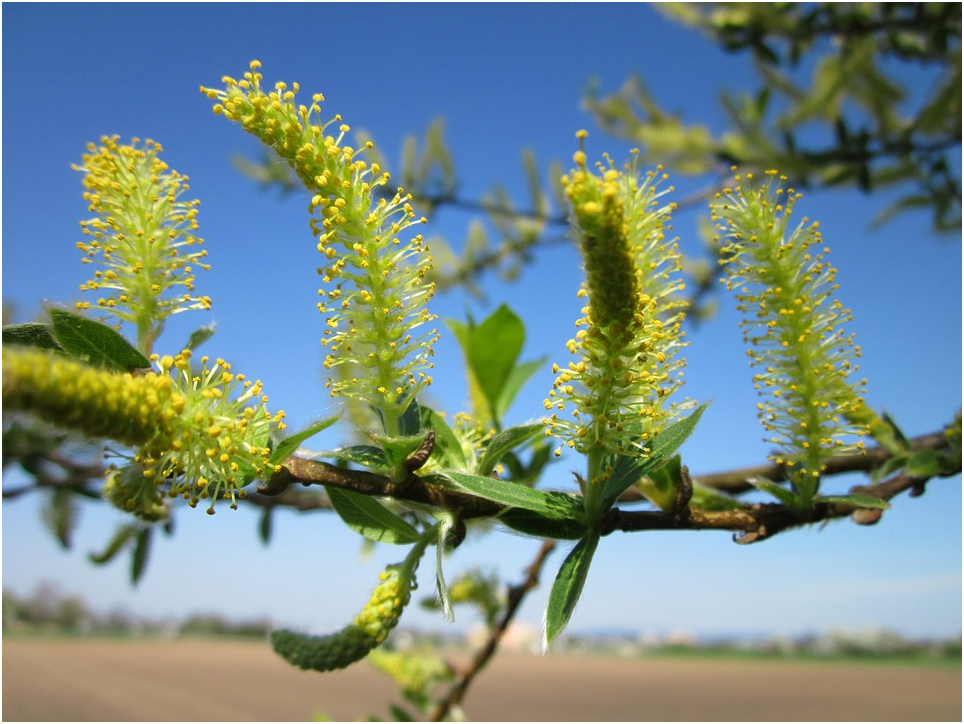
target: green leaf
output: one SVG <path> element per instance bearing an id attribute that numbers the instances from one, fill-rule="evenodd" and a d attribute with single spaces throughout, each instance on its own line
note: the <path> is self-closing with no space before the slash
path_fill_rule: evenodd
<path id="1" fill-rule="evenodd" d="M 420 538 L 415 528 L 388 509 L 372 497 L 327 485 L 326 491 L 334 509 L 349 528 L 372 541 L 393 544 L 412 544 Z"/>
<path id="2" fill-rule="evenodd" d="M 548 360 L 546 356 L 539 359 L 515 365 L 507 376 L 495 405 L 494 416 L 496 420 L 501 421 L 504 417 L 521 388 L 530 377 Z"/>
<path id="3" fill-rule="evenodd" d="M 698 422 L 709 403 L 704 403 L 687 417 L 671 425 L 654 437 L 649 448 L 650 457 L 664 460 L 670 456 L 692 435 Z"/>
<path id="4" fill-rule="evenodd" d="M 26 346 L 61 351 L 60 347 L 53 336 L 49 325 L 37 323 L 24 323 L 26 324 L 7 325 L 2 328 L 2 344 L 6 344 Z"/>
<path id="5" fill-rule="evenodd" d="M 521 484 L 532 487 L 540 479 L 545 468 L 554 458 L 552 454 L 553 446 L 549 440 L 544 440 L 533 445 L 531 455 L 527 463 L 523 464 L 515 453 L 511 453 L 503 457 L 502 461 L 511 472 L 507 477 Z"/>
<path id="6" fill-rule="evenodd" d="M 577 543 L 561 566 L 551 589 L 545 617 L 545 628 L 543 650 L 547 649 L 555 639 L 566 627 L 581 595 L 599 539 L 598 533 L 591 533 Z"/>
<path id="7" fill-rule="evenodd" d="M 418 436 L 421 432 L 421 417 L 419 404 L 413 399 L 404 413 L 399 419 L 398 426 L 400 436 Z"/>
<path id="8" fill-rule="evenodd" d="M 643 475 L 655 470 L 671 457 L 692 433 L 708 403 L 696 409 L 692 414 L 668 427 L 652 439 L 648 447 L 649 456 L 612 456 L 607 463 L 613 467 L 613 472 L 605 483 L 600 496 L 600 512 L 608 510 L 625 490 L 638 482 Z"/>
<path id="9" fill-rule="evenodd" d="M 946 458 L 936 450 L 930 449 L 922 449 L 912 454 L 907 461 L 906 468 L 906 474 L 921 477 L 931 477 L 946 474 L 947 472 Z"/>
<path id="10" fill-rule="evenodd" d="M 450 623 L 454 621 L 454 613 L 448 588 L 444 578 L 443 569 L 444 552 L 447 538 L 453 529 L 457 519 L 454 514 L 445 511 L 438 516 L 436 552 L 436 590 L 438 601 L 445 619 Z"/>
<path id="11" fill-rule="evenodd" d="M 909 456 L 899 454 L 888 459 L 879 467 L 872 471 L 871 476 L 871 481 L 875 483 L 879 482 L 902 470 L 908 462 Z"/>
<path id="12" fill-rule="evenodd" d="M 461 470 L 466 470 L 468 465 L 462 445 L 450 426 L 443 417 L 431 409 L 423 406 L 421 412 L 423 429 L 435 431 L 435 441 L 431 458 L 439 463 L 439 467 Z"/>
<path id="13" fill-rule="evenodd" d="M 490 475 L 504 455 L 518 447 L 528 442 L 545 430 L 545 423 L 530 423 L 510 428 L 499 433 L 489 442 L 477 466 L 476 473 L 481 476 L 486 476 Z"/>
<path id="14" fill-rule="evenodd" d="M 43 510 L 43 518 L 48 528 L 55 536 L 64 549 L 69 549 L 71 544 L 71 538 L 76 524 L 79 511 L 77 502 L 72 490 L 68 488 L 56 488 L 48 498 L 46 505 Z"/>
<path id="15" fill-rule="evenodd" d="M 800 504 L 800 500 L 795 492 L 778 484 L 768 480 L 762 479 L 750 479 L 747 482 L 754 487 L 773 496 L 785 505 L 796 509 Z"/>
<path id="16" fill-rule="evenodd" d="M 472 414 L 477 418 L 490 421 L 492 413 L 484 394 L 478 381 L 478 377 L 472 365 L 469 353 L 469 342 L 476 324 L 470 315 L 468 323 L 452 319 L 447 319 L 446 323 L 459 343 L 464 358 L 466 379 L 471 403 Z"/>
<path id="17" fill-rule="evenodd" d="M 693 482 L 693 494 L 690 503 L 691 508 L 707 511 L 716 511 L 735 510 L 743 506 L 739 500 L 716 489 L 701 485 L 697 482 Z"/>
<path id="18" fill-rule="evenodd" d="M 380 444 L 386 461 L 388 475 L 402 474 L 405 462 L 420 448 L 425 441 L 425 432 L 417 435 L 401 437 L 375 437 L 376 441 Z"/>
<path id="19" fill-rule="evenodd" d="M 146 569 L 146 565 L 149 557 L 153 528 L 147 527 L 142 529 L 137 533 L 135 546 L 132 557 L 131 578 L 132 585 L 136 585 L 140 580 Z"/>
<path id="20" fill-rule="evenodd" d="M 445 470 L 425 476 L 428 480 L 449 487 L 453 487 L 471 494 L 510 507 L 524 508 L 554 520 L 581 519 L 582 513 L 582 498 L 571 494 L 541 491 L 523 486 L 516 483 L 449 470 Z"/>
<path id="21" fill-rule="evenodd" d="M 112 560 L 116 555 L 130 544 L 141 529 L 141 525 L 132 524 L 118 528 L 108 545 L 102 553 L 91 553 L 87 555 L 91 562 L 97 565 L 105 564 Z"/>
<path id="22" fill-rule="evenodd" d="M 274 506 L 270 505 L 263 509 L 259 522 L 259 538 L 264 546 L 269 544 L 273 530 L 273 516 Z"/>
<path id="23" fill-rule="evenodd" d="M 150 368 L 150 362 L 121 335 L 113 329 L 103 324 L 60 309 L 50 309 L 49 314 L 52 321 L 52 335 L 67 354 L 95 366 L 120 372 L 132 372 L 133 370 Z"/>
<path id="24" fill-rule="evenodd" d="M 216 330 L 214 323 L 200 327 L 190 334 L 186 347 L 187 349 L 194 350 L 213 336 Z"/>
<path id="25" fill-rule="evenodd" d="M 383 472 L 388 469 L 388 462 L 384 452 L 380 447 L 368 445 L 356 445 L 323 452 L 315 453 L 315 457 L 330 458 L 348 463 L 354 463 L 376 471 Z"/>
<path id="26" fill-rule="evenodd" d="M 477 376 L 478 382 L 495 416 L 499 399 L 523 346 L 525 334 L 524 325 L 521 319 L 504 304 L 503 304 L 471 331 L 468 342 L 467 356 L 471 365 Z"/>
<path id="27" fill-rule="evenodd" d="M 679 455 L 674 455 L 657 469 L 651 471 L 637 481 L 636 486 L 649 501 L 665 512 L 673 511 L 677 504 L 678 490 L 682 483 L 681 460 Z"/>
<path id="28" fill-rule="evenodd" d="M 586 535 L 587 528 L 584 522 L 580 520 L 567 519 L 561 520 L 547 518 L 531 511 L 518 508 L 510 508 L 499 516 L 498 520 L 513 530 L 533 537 L 569 540 L 578 540 Z"/>
<path id="29" fill-rule="evenodd" d="M 854 495 L 832 496 L 819 496 L 814 499 L 814 503 L 842 504 L 857 507 L 886 510 L 891 507 L 888 502 L 871 496 L 855 494 Z"/>
<path id="30" fill-rule="evenodd" d="M 330 417 L 320 420 L 310 425 L 304 429 L 285 438 L 276 445 L 273 449 L 269 460 L 272 465 L 280 464 L 292 454 L 305 441 L 329 427 L 339 419 L 338 414 Z"/>

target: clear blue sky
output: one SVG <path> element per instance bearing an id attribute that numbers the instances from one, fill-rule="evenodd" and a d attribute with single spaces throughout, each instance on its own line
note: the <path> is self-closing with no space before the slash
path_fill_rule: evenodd
<path id="1" fill-rule="evenodd" d="M 637 70 L 666 107 L 720 131 L 719 88 L 745 88 L 752 80 L 749 57 L 726 55 L 699 35 L 669 23 L 647 5 L 401 5 L 257 4 L 3 5 L 4 114 L 3 119 L 3 300 L 15 303 L 20 321 L 35 315 L 43 298 L 71 304 L 87 277 L 75 246 L 86 211 L 74 163 L 103 134 L 156 139 L 171 167 L 190 176 L 193 194 L 202 200 L 199 224 L 214 268 L 198 278 L 198 290 L 214 298 L 214 312 L 183 315 L 161 340 L 160 351 L 176 351 L 192 328 L 215 320 L 219 331 L 204 349 L 263 381 L 273 409 L 284 408 L 293 429 L 330 409 L 322 378 L 315 250 L 303 197 L 279 198 L 238 175 L 228 161 L 233 153 L 256 154 L 258 144 L 212 112 L 198 85 L 216 86 L 224 74 L 239 76 L 256 57 L 267 80 L 299 81 L 305 94 L 324 91 L 327 111 L 372 134 L 387 160 L 398 160 L 403 138 L 444 115 L 463 196 L 475 198 L 500 182 L 525 206 L 520 150 L 532 148 L 545 169 L 551 159 L 568 166 L 578 128 L 589 129 L 588 156 L 624 158 L 629 147 L 598 132 L 579 100 L 592 77 L 610 92 Z M 800 632 L 885 627 L 914 635 L 953 635 L 961 629 L 961 486 L 959 478 L 933 481 L 922 499 L 901 498 L 877 527 L 861 528 L 846 521 L 785 534 L 756 546 L 736 547 L 725 532 L 617 534 L 603 540 L 571 629 L 687 630 L 704 633 Z M 3 503 L 3 585 L 24 594 L 44 579 L 83 596 L 101 612 L 115 606 L 151 616 L 214 610 L 236 618 L 268 615 L 279 623 L 325 631 L 347 623 L 367 597 L 382 565 L 402 558 L 403 551 L 384 546 L 362 561 L 360 541 L 331 514 L 280 514 L 269 548 L 257 542 L 255 513 L 180 511 L 174 537 L 156 539 L 147 576 L 136 590 L 127 585 L 127 558 L 100 569 L 86 563 L 87 552 L 102 549 L 123 517 L 104 506 L 85 506 L 72 551 L 64 553 L 43 529 L 35 497 Z M 961 402 L 961 242 L 930 238 L 925 215 L 908 215 L 873 233 L 869 223 L 887 200 L 846 193 L 809 193 L 797 209 L 820 222 L 839 271 L 842 302 L 852 309 L 872 406 L 887 409 L 910 435 L 929 433 L 951 419 Z M 728 299 L 717 318 L 690 335 L 686 394 L 712 403 L 683 457 L 696 475 L 763 462 L 767 456 L 739 332 Z M 455 294 L 436 296 L 433 309 L 442 317 L 482 316 L 505 300 L 530 324 L 524 358 L 546 355 L 562 362 L 578 311 L 579 261 L 571 248 L 542 255 L 511 287 L 487 278 L 488 307 Z M 473 564 L 518 581 L 540 543 L 497 530 L 472 536 L 447 563 L 447 577 Z M 458 351 L 447 333 L 439 346 L 432 402 L 452 414 L 467 405 Z M 552 377 L 548 367 L 523 390 L 510 423 L 537 417 Z M 445 209 L 428 230 L 459 246 L 472 215 Z M 546 565 L 543 587 L 530 596 L 519 617 L 537 626 L 561 550 Z M 698 211 L 679 214 L 675 225 L 685 249 L 696 249 Z M 441 628 L 442 617 L 412 607 L 402 625 Z M 566 489 L 574 462 L 553 467 L 546 484 Z M 429 561 L 422 568 L 422 592 L 432 595 Z M 827 491 L 844 491 L 854 480 L 830 480 Z M 675 178 L 681 193 L 696 186 L 694 180 Z M 315 443 L 328 448 L 340 440 L 333 434 Z M 455 626 L 475 621 L 466 610 Z"/>

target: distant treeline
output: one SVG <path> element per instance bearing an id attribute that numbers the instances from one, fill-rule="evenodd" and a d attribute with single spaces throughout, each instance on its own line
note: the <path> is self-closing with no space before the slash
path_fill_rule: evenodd
<path id="1" fill-rule="evenodd" d="M 920 659 L 961 662 L 962 654 L 961 635 L 940 639 L 913 639 L 891 631 L 832 632 L 794 637 L 770 637 L 707 639 L 677 633 L 665 636 L 640 636 L 627 631 L 617 633 L 573 634 L 562 637 L 554 649 L 561 653 L 617 653 L 627 657 L 655 655 L 733 655 L 795 657 L 893 659 Z M 182 618 L 151 619 L 135 616 L 126 611 L 116 610 L 103 614 L 94 612 L 80 596 L 63 594 L 55 584 L 43 583 L 30 595 L 22 596 L 3 588 L 3 633 L 92 635 L 234 636 L 264 638 L 275 626 L 266 619 L 237 622 L 218 614 L 189 614 Z M 401 632 L 394 639 L 395 645 L 403 647 L 417 643 L 440 647 L 462 644 L 461 636 L 435 632 Z M 534 637 L 529 648 L 538 651 L 538 642 Z"/>
<path id="2" fill-rule="evenodd" d="M 563 644 L 571 651 L 617 651 L 627 656 L 660 654 L 679 655 L 744 655 L 752 657 L 780 657 L 921 660 L 956 662 L 960 663 L 962 656 L 962 636 L 942 638 L 911 638 L 892 631 L 880 630 L 869 630 L 862 632 L 831 632 L 793 637 L 779 636 L 701 640 L 695 637 L 685 641 L 662 639 L 646 641 L 624 637 L 571 637 Z"/>
<path id="3" fill-rule="evenodd" d="M 181 619 L 168 618 L 159 620 L 140 617 L 119 609 L 105 614 L 94 612 L 80 596 L 63 594 L 55 585 L 43 583 L 29 596 L 22 596 L 4 587 L 2 594 L 2 624 L 4 633 L 38 633 L 142 635 L 204 635 L 265 637 L 273 626 L 265 619 L 239 622 L 231 621 L 218 614 L 191 614 Z"/>

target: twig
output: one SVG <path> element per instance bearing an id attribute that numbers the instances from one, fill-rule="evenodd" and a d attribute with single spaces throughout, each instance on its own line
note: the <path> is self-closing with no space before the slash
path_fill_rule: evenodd
<path id="1" fill-rule="evenodd" d="M 756 542 L 772 536 L 786 529 L 852 515 L 859 524 L 873 524 L 881 517 L 877 512 L 867 516 L 867 509 L 838 503 L 818 503 L 811 508 L 799 511 L 780 504 L 759 504 L 726 511 L 708 511 L 692 509 L 687 517 L 681 518 L 677 512 L 649 511 L 622 511 L 616 508 L 607 513 L 607 531 L 621 531 L 707 529 L 727 530 L 742 533 L 734 541 L 743 544 Z M 850 492 L 886 501 L 905 491 L 918 496 L 929 478 L 900 474 L 887 481 L 874 485 L 854 487 Z"/>
<path id="2" fill-rule="evenodd" d="M 469 666 L 461 672 L 456 683 L 450 690 L 447 696 L 440 702 L 431 716 L 430 721 L 442 721 L 452 708 L 460 705 L 471 683 L 486 665 L 495 653 L 503 636 L 528 592 L 537 587 L 540 571 L 545 561 L 556 545 L 553 540 L 544 540 L 536 558 L 525 571 L 525 577 L 522 582 L 508 589 L 506 607 L 500 619 L 491 631 L 488 639 L 483 647 L 477 652 Z"/>
<path id="3" fill-rule="evenodd" d="M 291 456 L 285 462 L 280 472 L 276 473 L 268 482 L 257 489 L 263 495 L 275 495 L 290 494 L 288 486 L 293 483 L 308 485 L 317 484 L 341 488 L 365 495 L 392 498 L 430 505 L 458 513 L 463 520 L 480 517 L 494 517 L 504 510 L 502 505 L 429 482 L 415 475 L 402 483 L 396 482 L 388 477 L 371 472 L 342 468 L 320 461 Z"/>
<path id="4" fill-rule="evenodd" d="M 694 476 L 694 480 L 701 485 L 732 494 L 738 494 L 753 489 L 748 480 L 760 478 L 776 482 L 786 481 L 788 477 L 786 467 L 776 464 L 768 464 L 727 471 Z M 853 453 L 838 455 L 828 459 L 823 475 L 830 476 L 851 472 L 869 472 L 879 467 L 893 456 L 884 448 L 875 446 L 862 453 Z M 938 432 L 909 439 L 909 447 L 913 450 L 946 448 L 947 440 L 942 433 Z"/>
<path id="5" fill-rule="evenodd" d="M 302 512 L 331 509 L 327 496 L 323 492 L 291 489 L 291 483 L 329 485 L 368 495 L 394 498 L 436 506 L 458 513 L 462 519 L 497 516 L 505 509 L 501 505 L 415 476 L 400 484 L 375 473 L 342 468 L 319 461 L 293 456 L 287 459 L 282 470 L 256 492 L 246 496 L 245 502 L 261 507 L 276 505 L 292 508 Z M 684 529 L 714 529 L 741 532 L 740 542 L 763 539 L 787 528 L 855 513 L 852 507 L 820 504 L 804 514 L 776 505 L 761 504 L 730 511 L 675 511 L 671 513 L 656 511 L 610 511 L 611 518 L 607 518 L 607 531 L 626 531 Z M 693 477 L 697 483 L 736 495 L 753 488 L 746 481 L 759 476 L 775 482 L 786 480 L 786 471 L 782 466 L 771 464 Z M 875 446 L 864 453 L 841 455 L 829 459 L 825 475 L 830 476 L 848 472 L 867 472 L 878 467 L 890 458 L 890 452 Z M 79 493 L 92 497 L 97 493 L 84 487 L 96 475 L 103 475 L 103 467 L 78 465 L 66 478 L 38 477 L 31 488 L 73 488 Z M 894 480 L 859 489 L 863 493 L 887 500 L 906 490 L 917 491 L 925 480 L 898 475 Z M 944 435 L 938 432 L 914 438 L 910 442 L 911 449 L 942 449 L 948 444 Z M 619 499 L 622 504 L 638 501 L 643 497 L 633 487 Z M 4 490 L 4 497 L 9 499 L 27 492 L 26 487 Z"/>

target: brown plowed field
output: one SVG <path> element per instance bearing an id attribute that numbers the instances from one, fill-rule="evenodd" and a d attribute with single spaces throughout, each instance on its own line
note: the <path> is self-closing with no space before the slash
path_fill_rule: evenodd
<path id="1" fill-rule="evenodd" d="M 502 655 L 476 680 L 464 704 L 471 719 L 499 721 L 739 720 L 744 721 L 805 720 L 961 720 L 961 669 L 950 667 L 693 659 L 623 659 L 604 657 Z M 305 721 L 322 711 L 337 720 L 356 720 L 371 715 L 388 717 L 387 703 L 398 700 L 392 680 L 363 663 L 339 673 L 323 675 L 295 670 L 276 657 L 265 643 L 225 640 L 33 640 L 13 638 L 3 641 L 3 720 L 77 721 L 98 720 L 218 721 L 227 720 Z"/>

